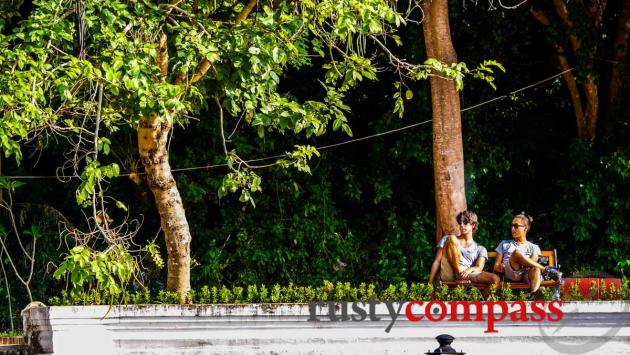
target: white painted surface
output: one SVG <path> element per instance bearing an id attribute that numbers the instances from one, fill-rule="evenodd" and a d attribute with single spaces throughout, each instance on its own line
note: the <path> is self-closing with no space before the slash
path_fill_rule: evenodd
<path id="1" fill-rule="evenodd" d="M 318 308 L 320 322 L 309 322 L 309 305 L 216 305 L 182 306 L 171 305 L 113 306 L 104 320 L 109 306 L 69 307 L 30 307 L 23 312 L 26 332 L 42 342 L 44 352 L 66 355 L 83 354 L 293 354 L 422 354 L 437 347 L 435 336 L 445 333 L 455 336 L 453 347 L 470 355 L 493 354 L 630 354 L 630 301 L 615 301 L 611 302 L 593 302 L 563 303 L 564 319 L 559 322 L 523 322 L 501 321 L 496 324 L 497 333 L 485 333 L 487 322 L 447 322 L 409 321 L 404 314 L 405 306 L 389 333 L 384 330 L 392 322 L 385 304 L 376 305 L 375 314 L 383 319 L 375 322 L 368 319 L 358 322 L 348 321 L 331 322 L 327 317 L 328 307 Z"/>

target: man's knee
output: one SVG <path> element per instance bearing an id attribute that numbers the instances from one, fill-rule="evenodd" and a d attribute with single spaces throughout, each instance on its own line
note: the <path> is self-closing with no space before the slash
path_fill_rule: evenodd
<path id="1" fill-rule="evenodd" d="M 500 282 L 500 277 L 496 274 L 483 271 L 484 272 L 482 272 L 471 277 L 470 276 L 471 281 L 476 282 L 491 284 L 496 284 L 497 286 Z"/>
<path id="2" fill-rule="evenodd" d="M 486 276 L 486 281 L 488 284 L 492 284 L 499 285 L 500 281 L 500 277 L 497 274 L 485 272 L 484 273 Z"/>

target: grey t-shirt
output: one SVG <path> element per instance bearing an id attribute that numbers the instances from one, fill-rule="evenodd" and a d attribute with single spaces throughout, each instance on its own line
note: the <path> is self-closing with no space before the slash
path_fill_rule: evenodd
<path id="1" fill-rule="evenodd" d="M 499 243 L 496 249 L 495 249 L 497 253 L 502 254 L 502 261 L 503 263 L 507 262 L 515 250 L 519 250 L 526 256 L 531 258 L 532 255 L 541 255 L 541 251 L 538 245 L 532 243 L 528 241 L 521 244 L 517 243 L 513 240 L 504 240 Z"/>
<path id="2" fill-rule="evenodd" d="M 473 242 L 468 248 L 460 247 L 460 253 L 461 255 L 459 265 L 461 270 L 466 269 L 474 265 L 476 261 L 479 257 L 484 257 L 487 261 L 488 256 L 486 248 L 480 245 L 475 242 Z M 438 249 L 443 248 L 448 236 L 444 236 L 440 241 L 437 246 Z"/>

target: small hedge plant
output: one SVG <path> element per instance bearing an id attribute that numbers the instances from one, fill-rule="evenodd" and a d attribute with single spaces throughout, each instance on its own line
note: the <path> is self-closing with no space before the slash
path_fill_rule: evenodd
<path id="1" fill-rule="evenodd" d="M 354 286 L 347 282 L 334 284 L 325 280 L 323 285 L 314 287 L 310 286 L 301 286 L 290 283 L 284 287 L 278 284 L 272 286 L 260 285 L 250 285 L 246 287 L 234 286 L 204 286 L 200 289 L 188 291 L 187 300 L 188 304 L 234 304 L 257 303 L 306 303 L 312 301 L 368 301 L 371 297 L 378 301 L 437 300 L 482 300 L 481 294 L 475 289 L 460 286 L 449 290 L 447 286 L 436 286 L 429 284 L 404 282 L 386 287 L 363 283 Z M 177 293 L 162 290 L 153 292 L 146 288 L 136 292 L 126 292 L 114 299 L 119 304 L 179 304 L 180 299 Z M 65 305 L 109 305 L 112 299 L 106 290 L 102 291 L 91 290 L 83 293 L 69 293 L 63 290 L 60 296 L 49 298 L 49 304 L 54 306 Z M 503 300 L 507 301 L 524 300 L 526 291 L 515 291 L 509 288 L 509 284 L 505 284 L 506 287 L 497 288 L 492 285 L 487 300 Z M 623 278 L 621 290 L 612 285 L 600 294 L 602 300 L 626 299 L 630 297 L 628 279 Z M 561 295 L 563 300 L 581 300 L 582 297 L 576 285 L 566 294 Z M 552 300 L 553 290 L 549 288 L 541 288 L 539 297 L 544 300 Z"/>

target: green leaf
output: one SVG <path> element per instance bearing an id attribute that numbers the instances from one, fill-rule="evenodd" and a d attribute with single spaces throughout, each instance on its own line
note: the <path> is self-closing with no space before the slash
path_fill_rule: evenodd
<path id="1" fill-rule="evenodd" d="M 333 131 L 337 131 L 341 127 L 343 123 L 342 119 L 338 118 L 334 120 L 333 125 Z"/>
<path id="2" fill-rule="evenodd" d="M 128 209 L 126 205 L 122 202 L 120 201 L 116 201 L 116 206 L 126 212 L 128 211 Z"/>

